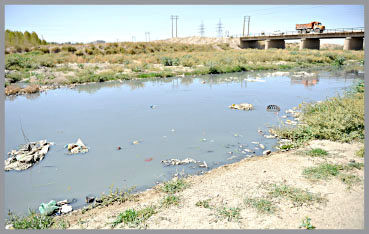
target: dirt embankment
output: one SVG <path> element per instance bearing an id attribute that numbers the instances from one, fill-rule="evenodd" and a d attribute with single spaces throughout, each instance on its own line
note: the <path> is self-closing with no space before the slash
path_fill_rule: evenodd
<path id="1" fill-rule="evenodd" d="M 316 167 L 325 163 L 331 165 L 363 165 L 364 159 L 354 154 L 364 145 L 360 143 L 345 144 L 328 141 L 311 141 L 308 146 L 294 151 L 273 153 L 268 156 L 245 159 L 239 162 L 214 169 L 201 176 L 192 176 L 184 179 L 190 186 L 174 195 L 180 200 L 178 204 L 160 208 L 139 227 L 150 229 L 298 229 L 304 218 L 309 217 L 312 225 L 319 229 L 364 229 L 364 171 L 362 167 L 346 167 L 347 171 L 341 168 L 337 175 L 331 172 L 324 180 L 324 169 L 322 173 L 323 179 L 308 179 L 303 173 L 307 167 Z M 68 228 L 75 229 L 110 229 L 119 214 L 131 208 L 139 210 L 152 205 L 159 207 L 163 200 L 168 195 L 161 191 L 159 186 L 138 194 L 135 201 L 130 201 L 120 204 L 116 203 L 104 208 L 95 208 L 84 213 L 78 210 L 56 219 L 56 223 L 64 219 L 65 223 L 69 223 Z M 313 157 L 305 152 L 316 148 L 324 149 L 329 154 Z M 130 228 L 123 222 L 118 224 L 115 228 Z M 350 183 L 349 178 L 355 178 L 355 183 Z M 249 203 L 244 201 L 248 199 Z"/>

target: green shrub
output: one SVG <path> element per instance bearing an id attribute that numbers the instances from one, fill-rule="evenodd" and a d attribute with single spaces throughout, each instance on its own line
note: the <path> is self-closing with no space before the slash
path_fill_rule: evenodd
<path id="1" fill-rule="evenodd" d="M 18 72 L 12 72 L 5 75 L 6 79 L 7 77 L 10 83 L 14 83 L 30 77 L 30 73 L 28 72 L 20 72 L 16 71 Z"/>
<path id="2" fill-rule="evenodd" d="M 161 63 L 165 66 L 178 66 L 179 64 L 179 59 L 177 58 L 176 58 L 165 57 L 161 58 Z"/>
<path id="3" fill-rule="evenodd" d="M 34 63 L 32 63 L 31 59 L 22 55 L 16 54 L 13 54 L 6 56 L 5 63 L 5 68 L 8 70 L 20 70 L 29 68 L 33 68 L 35 67 Z"/>
<path id="4" fill-rule="evenodd" d="M 52 49 L 51 47 L 51 52 L 54 53 L 58 53 L 62 50 L 58 47 L 53 47 Z"/>
<path id="5" fill-rule="evenodd" d="M 351 93 L 346 94 L 342 97 L 334 97 L 326 100 L 320 103 L 304 105 L 301 118 L 301 121 L 306 124 L 295 128 L 281 128 L 276 130 L 279 137 L 290 139 L 297 144 L 314 139 L 323 139 L 335 141 L 348 142 L 355 140 L 364 140 L 364 93 L 355 91 Z M 361 85 L 360 87 L 355 89 L 361 89 Z"/>
<path id="6" fill-rule="evenodd" d="M 73 53 L 78 50 L 73 46 L 64 46 L 63 45 L 62 50 L 68 52 Z"/>
<path id="7" fill-rule="evenodd" d="M 42 51 L 40 52 L 47 54 L 45 53 L 50 53 L 50 52 L 49 48 L 45 47 L 41 47 L 40 49 L 39 47 L 39 51 Z"/>
<path id="8" fill-rule="evenodd" d="M 49 216 L 45 216 L 40 214 L 36 214 L 35 212 L 30 210 L 29 213 L 30 213 L 28 216 L 22 217 L 13 214 L 13 213 L 9 212 L 8 214 L 10 218 L 9 218 L 8 222 L 12 224 L 15 230 L 16 229 L 46 229 L 50 228 L 53 223 L 53 218 Z"/>
<path id="9" fill-rule="evenodd" d="M 82 50 L 77 50 L 75 54 L 78 56 L 83 56 L 84 54 Z"/>

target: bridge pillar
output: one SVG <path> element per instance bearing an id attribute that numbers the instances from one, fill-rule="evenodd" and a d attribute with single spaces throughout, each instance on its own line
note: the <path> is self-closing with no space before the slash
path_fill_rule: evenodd
<path id="1" fill-rule="evenodd" d="M 284 49 L 285 49 L 285 40 L 281 39 L 270 40 L 268 39 L 269 40 L 265 40 L 265 49 L 275 48 Z"/>
<path id="2" fill-rule="evenodd" d="M 347 37 L 346 39 L 345 37 L 344 45 L 343 49 L 346 50 L 362 50 L 363 48 L 363 38 L 361 37 Z"/>
<path id="3" fill-rule="evenodd" d="M 320 48 L 320 39 L 318 38 L 302 38 L 300 44 L 300 50 L 303 49 L 315 49 L 319 50 Z"/>
<path id="4" fill-rule="evenodd" d="M 260 49 L 261 47 L 261 46 L 260 42 L 256 40 L 250 41 L 251 40 L 246 41 L 242 41 L 241 39 L 240 47 L 245 49 L 250 48 L 255 48 Z"/>

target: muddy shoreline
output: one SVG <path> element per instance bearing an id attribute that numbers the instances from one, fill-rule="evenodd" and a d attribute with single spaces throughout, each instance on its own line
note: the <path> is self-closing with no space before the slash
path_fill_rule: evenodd
<path id="1" fill-rule="evenodd" d="M 224 165 L 207 172 L 202 175 L 193 175 L 184 179 L 190 186 L 177 194 L 180 199 L 178 204 L 165 208 L 161 208 L 147 220 L 143 226 L 133 227 L 137 228 L 158 229 L 218 229 L 247 229 L 252 228 L 263 229 L 268 228 L 297 229 L 305 216 L 309 216 L 316 227 L 320 229 L 360 229 L 364 228 L 363 170 L 353 170 L 349 172 L 361 179 L 361 181 L 349 188 L 335 177 L 327 180 L 310 180 L 301 175 L 304 168 L 326 162 L 342 164 L 346 164 L 353 160 L 357 162 L 363 162 L 364 158 L 359 158 L 355 154 L 363 144 L 356 142 L 350 144 L 325 141 L 314 140 L 302 148 L 286 152 L 274 152 L 267 156 L 247 158 L 235 163 Z M 55 224 L 52 228 L 57 228 L 60 221 L 68 224 L 66 228 L 75 229 L 108 229 L 112 228 L 111 224 L 119 213 L 131 208 L 138 209 L 159 204 L 166 195 L 161 189 L 164 184 L 160 184 L 152 188 L 134 195 L 131 199 L 123 203 L 114 203 L 106 207 L 99 207 L 85 211 L 78 209 L 69 214 L 61 216 L 55 218 Z M 264 214 L 257 212 L 254 208 L 245 206 L 243 200 L 247 197 L 263 197 L 265 192 L 261 186 L 272 183 L 279 184 L 285 184 L 306 190 L 314 194 L 319 194 L 326 199 L 323 203 L 304 204 L 300 206 L 296 206 L 286 199 L 275 199 L 271 201 L 277 206 L 277 211 L 273 214 Z M 239 219 L 230 221 L 217 216 L 215 209 L 195 206 L 197 201 L 209 200 L 209 204 L 214 207 L 236 207 L 240 208 Z M 302 153 L 312 148 L 322 148 L 328 152 L 328 156 L 324 158 L 307 156 Z M 133 228 L 123 224 L 115 228 Z"/>

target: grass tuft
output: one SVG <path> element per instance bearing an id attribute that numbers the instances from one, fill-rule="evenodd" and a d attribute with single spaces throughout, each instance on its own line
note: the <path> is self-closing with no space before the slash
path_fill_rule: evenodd
<path id="1" fill-rule="evenodd" d="M 282 197 L 292 201 L 293 202 L 295 206 L 310 205 L 316 202 L 323 202 L 325 199 L 320 196 L 319 194 L 315 194 L 303 189 L 297 188 L 283 184 L 281 185 L 273 184 L 268 194 L 272 197 Z"/>
<path id="2" fill-rule="evenodd" d="M 167 208 L 173 205 L 179 205 L 180 199 L 178 196 L 173 195 L 169 195 L 167 196 L 163 199 L 161 203 L 162 207 L 166 207 Z"/>
<path id="3" fill-rule="evenodd" d="M 222 207 L 217 210 L 218 212 L 218 216 L 219 216 L 223 218 L 228 220 L 229 221 L 239 220 L 240 218 L 240 210 L 242 209 L 235 207 L 237 208 L 232 208 Z"/>
<path id="4" fill-rule="evenodd" d="M 176 180 L 172 180 L 164 183 L 164 184 L 161 189 L 164 192 L 169 194 L 173 194 L 184 190 L 184 189 L 188 187 L 188 185 L 185 181 L 184 179 L 180 179 Z"/>
<path id="5" fill-rule="evenodd" d="M 259 213 L 264 213 L 271 214 L 275 213 L 276 209 L 272 202 L 266 199 L 260 198 L 246 198 L 244 201 L 244 202 L 246 206 L 255 208 L 258 212 Z"/>
<path id="6" fill-rule="evenodd" d="M 320 148 L 316 148 L 314 149 L 313 149 L 307 152 L 308 155 L 314 157 L 320 157 L 328 155 L 328 152 Z"/>

